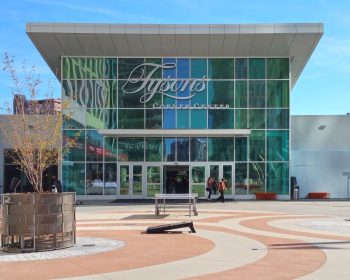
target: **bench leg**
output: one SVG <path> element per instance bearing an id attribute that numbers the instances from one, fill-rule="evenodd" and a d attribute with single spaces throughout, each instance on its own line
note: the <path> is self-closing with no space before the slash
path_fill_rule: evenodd
<path id="1" fill-rule="evenodd" d="M 193 211 L 195 216 L 199 215 L 198 214 L 196 206 L 197 200 L 197 198 L 193 198 Z"/>
<path id="2" fill-rule="evenodd" d="M 155 202 L 155 215 L 158 216 L 159 214 L 159 207 L 158 200 L 156 197 Z"/>

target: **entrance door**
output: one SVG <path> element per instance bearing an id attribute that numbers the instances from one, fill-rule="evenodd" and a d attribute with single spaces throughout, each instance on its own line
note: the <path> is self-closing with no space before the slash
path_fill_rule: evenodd
<path id="1" fill-rule="evenodd" d="M 142 191 L 142 179 L 143 167 L 142 165 L 122 164 L 120 165 L 119 166 L 119 180 L 120 184 L 119 185 L 120 187 L 119 192 L 120 196 L 142 196 L 143 192 Z"/>
<path id="2" fill-rule="evenodd" d="M 177 165 L 175 166 L 164 166 L 163 169 L 163 182 L 164 184 L 163 193 L 169 193 L 167 194 L 176 193 L 189 193 L 189 166 Z"/>
<path id="3" fill-rule="evenodd" d="M 223 177 L 225 180 L 226 189 L 224 194 L 230 196 L 228 197 L 233 197 L 234 193 L 233 185 L 234 171 L 234 165 L 232 164 L 218 163 L 220 164 L 211 164 L 209 167 L 209 176 L 213 177 L 217 180 L 217 184 Z"/>

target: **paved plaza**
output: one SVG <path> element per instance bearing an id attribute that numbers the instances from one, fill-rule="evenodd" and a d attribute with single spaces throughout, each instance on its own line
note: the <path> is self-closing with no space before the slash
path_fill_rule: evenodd
<path id="1" fill-rule="evenodd" d="M 105 201 L 86 201 L 77 207 L 77 245 L 73 248 L 43 253 L 16 254 L 0 253 L 0 279 L 102 279 L 260 279 L 301 279 L 305 280 L 318 279 L 350 279 L 350 222 L 345 220 L 350 217 L 350 201 L 301 201 L 227 201 L 223 203 L 208 201 L 197 204 L 198 216 L 189 217 L 187 209 L 172 208 L 158 216 L 154 216 L 154 205 L 150 203 L 112 203 Z M 179 229 L 167 234 L 145 234 L 147 227 L 151 226 L 193 220 L 196 233 L 190 233 L 189 228 Z"/>

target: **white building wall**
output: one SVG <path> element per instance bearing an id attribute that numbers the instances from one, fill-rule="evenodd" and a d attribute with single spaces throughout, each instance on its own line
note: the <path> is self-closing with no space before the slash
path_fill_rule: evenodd
<path id="1" fill-rule="evenodd" d="M 300 187 L 300 198 L 305 197 L 310 192 L 329 192 L 332 198 L 349 198 L 349 184 L 347 172 L 350 174 L 350 115 L 344 115 L 342 116 L 292 116 L 291 125 L 291 135 L 292 133 L 291 148 L 292 152 L 291 157 L 291 176 L 295 176 Z"/>

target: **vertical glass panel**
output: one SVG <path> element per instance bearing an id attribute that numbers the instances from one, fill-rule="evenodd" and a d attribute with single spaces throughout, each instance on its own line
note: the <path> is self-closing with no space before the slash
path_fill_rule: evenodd
<path id="1" fill-rule="evenodd" d="M 270 79 L 289 79 L 289 59 L 287 58 L 268 58 L 267 61 L 267 78 Z"/>
<path id="2" fill-rule="evenodd" d="M 250 109 L 249 112 L 249 125 L 248 127 L 252 129 L 264 129 L 265 127 L 265 109 Z"/>
<path id="3" fill-rule="evenodd" d="M 119 58 L 118 61 L 118 78 L 121 79 L 130 79 L 128 78 L 135 79 L 139 79 L 144 78 L 144 66 L 140 65 L 145 63 L 143 58 Z"/>
<path id="4" fill-rule="evenodd" d="M 85 131 L 80 130 L 63 130 L 63 142 L 68 141 L 66 140 L 71 139 L 75 140 L 75 146 L 71 148 L 67 149 L 63 155 L 63 159 L 66 161 L 85 161 Z"/>
<path id="5" fill-rule="evenodd" d="M 191 77 L 193 78 L 197 78 L 202 79 L 203 77 L 207 77 L 207 59 L 201 59 L 193 58 L 195 59 L 191 59 Z"/>
<path id="6" fill-rule="evenodd" d="M 233 79 L 234 77 L 234 59 L 230 58 L 211 58 L 207 60 L 209 65 L 208 70 L 209 78 L 212 79 Z"/>
<path id="7" fill-rule="evenodd" d="M 277 81 L 271 80 L 273 81 L 267 81 L 267 106 L 271 108 L 289 108 L 289 81 L 284 80 L 282 81 Z"/>
<path id="8" fill-rule="evenodd" d="M 145 106 L 143 102 L 144 102 L 143 97 L 145 94 L 145 90 L 146 89 L 142 88 L 143 81 L 133 81 L 119 80 L 118 85 L 118 104 L 119 108 L 142 108 Z"/>
<path id="9" fill-rule="evenodd" d="M 77 109 L 66 109 L 62 111 L 63 117 L 63 129 L 76 129 L 85 128 L 86 124 L 86 119 L 85 110 Z"/>
<path id="10" fill-rule="evenodd" d="M 117 187 L 117 164 L 115 163 L 105 163 L 104 166 L 104 195 L 116 195 Z"/>
<path id="11" fill-rule="evenodd" d="M 250 58 L 249 61 L 249 79 L 265 79 L 265 58 Z"/>
<path id="12" fill-rule="evenodd" d="M 122 138 L 118 138 L 118 157 L 119 161 L 144 161 L 144 138 L 124 138 L 120 137 Z"/>
<path id="13" fill-rule="evenodd" d="M 211 161 L 234 161 L 234 138 L 208 138 L 208 160 Z"/>
<path id="14" fill-rule="evenodd" d="M 118 150 L 117 142 L 117 138 L 113 137 L 105 137 L 104 142 L 104 156 L 105 154 L 104 160 L 107 161 L 117 161 L 117 148 Z"/>
<path id="15" fill-rule="evenodd" d="M 117 73 L 118 59 L 116 58 L 105 58 L 104 61 L 104 78 L 107 79 L 117 79 Z"/>
<path id="16" fill-rule="evenodd" d="M 177 87 L 176 94 L 177 97 L 176 102 L 177 106 L 183 105 L 184 106 L 189 105 L 190 103 L 190 98 L 189 100 L 190 93 L 190 89 L 188 85 L 187 84 L 188 80 L 181 80 L 176 83 Z"/>
<path id="17" fill-rule="evenodd" d="M 247 148 L 248 150 L 247 143 L 248 142 L 247 139 L 249 138 L 243 137 L 238 137 L 236 138 L 235 139 L 235 161 L 247 161 Z"/>
<path id="18" fill-rule="evenodd" d="M 249 194 L 254 194 L 257 192 L 265 192 L 265 163 L 250 163 L 249 166 Z"/>
<path id="19" fill-rule="evenodd" d="M 189 138 L 177 138 L 177 161 L 189 161 Z"/>
<path id="20" fill-rule="evenodd" d="M 162 110 L 160 109 L 146 109 L 146 129 L 161 129 L 162 127 Z"/>
<path id="21" fill-rule="evenodd" d="M 247 108 L 248 106 L 248 102 L 247 81 L 236 81 L 235 84 L 235 107 L 238 108 Z"/>
<path id="22" fill-rule="evenodd" d="M 287 109 L 268 109 L 267 112 L 267 128 L 278 129 L 288 129 L 289 127 L 289 110 Z"/>
<path id="23" fill-rule="evenodd" d="M 267 191 L 270 192 L 274 192 L 278 194 L 286 195 L 289 194 L 289 164 L 287 163 L 273 163 L 269 162 L 267 168 Z"/>
<path id="24" fill-rule="evenodd" d="M 266 104 L 265 95 L 265 81 L 249 81 L 249 107 L 256 108 L 265 108 L 265 102 Z"/>
<path id="25" fill-rule="evenodd" d="M 204 197 L 205 195 L 205 167 L 203 166 L 192 166 L 192 177 L 191 185 L 192 183 L 192 193 L 198 193 L 199 198 L 200 197 Z"/>
<path id="26" fill-rule="evenodd" d="M 64 186 L 64 190 L 70 192 L 76 192 L 77 195 L 84 195 L 85 193 L 85 163 L 63 162 L 62 167 L 62 185 Z"/>
<path id="27" fill-rule="evenodd" d="M 63 59 L 63 79 L 84 79 L 86 73 L 85 58 L 78 58 L 66 57 L 64 58 Z"/>
<path id="28" fill-rule="evenodd" d="M 162 138 L 146 138 L 146 161 L 162 161 L 162 150 L 163 152 L 162 145 Z"/>
<path id="29" fill-rule="evenodd" d="M 104 186 L 103 179 L 103 164 L 101 163 L 87 163 L 86 166 L 86 194 L 95 195 L 102 195 Z"/>
<path id="30" fill-rule="evenodd" d="M 163 78 L 167 78 L 174 79 L 176 78 L 176 59 L 174 58 L 164 58 L 163 60 L 163 64 L 168 64 L 168 66 L 174 65 L 173 66 L 172 68 L 164 69 L 163 70 Z"/>
<path id="31" fill-rule="evenodd" d="M 163 128 L 169 129 L 172 128 L 176 128 L 176 111 L 172 109 L 167 109 L 163 110 Z"/>
<path id="32" fill-rule="evenodd" d="M 174 95 L 175 93 L 173 91 L 169 90 L 165 93 L 168 95 L 163 95 L 163 99 L 164 105 L 176 105 L 176 98 L 175 100 Z"/>
<path id="33" fill-rule="evenodd" d="M 223 165 L 223 177 L 225 180 L 225 185 L 226 187 L 225 194 L 232 194 L 232 174 L 232 165 Z"/>
<path id="34" fill-rule="evenodd" d="M 130 177 L 130 173 L 129 166 L 125 165 L 121 165 L 120 168 L 120 195 L 127 195 L 129 194 L 130 182 L 129 182 Z"/>
<path id="35" fill-rule="evenodd" d="M 267 132 L 267 156 L 268 156 L 267 160 L 270 161 L 289 161 L 289 132 L 287 131 L 270 130 L 268 131 Z"/>
<path id="36" fill-rule="evenodd" d="M 133 178 L 132 183 L 133 191 L 133 195 L 142 195 L 142 166 L 138 165 L 134 165 L 133 168 Z"/>
<path id="37" fill-rule="evenodd" d="M 177 128 L 180 129 L 185 129 L 189 128 L 189 110 L 179 109 L 181 110 L 177 110 Z"/>
<path id="38" fill-rule="evenodd" d="M 189 78 L 189 59 L 187 58 L 178 58 L 177 61 L 177 78 Z"/>
<path id="39" fill-rule="evenodd" d="M 85 100 L 84 105 L 85 103 L 87 108 L 103 108 L 105 103 L 105 97 L 104 82 L 101 80 L 86 80 L 85 83 L 85 87 L 86 89 L 84 93 L 85 95 Z"/>
<path id="40" fill-rule="evenodd" d="M 103 136 L 100 134 L 95 130 L 87 130 L 86 133 L 86 160 L 89 161 L 102 161 L 104 152 L 103 145 Z"/>
<path id="41" fill-rule="evenodd" d="M 191 125 L 190 125 L 192 129 L 206 129 L 207 127 L 207 110 L 202 110 L 192 109 L 190 113 L 191 115 Z"/>
<path id="42" fill-rule="evenodd" d="M 116 109 L 105 109 L 104 111 L 103 109 L 104 115 L 104 125 L 103 127 L 107 129 L 117 129 L 118 127 L 118 110 Z"/>
<path id="43" fill-rule="evenodd" d="M 235 112 L 235 126 L 233 126 L 237 129 L 247 129 L 248 127 L 248 119 L 247 114 L 248 116 L 248 110 L 246 109 L 236 109 Z"/>
<path id="44" fill-rule="evenodd" d="M 236 163 L 235 166 L 235 194 L 238 195 L 247 195 L 248 186 L 247 169 L 247 163 Z"/>
<path id="45" fill-rule="evenodd" d="M 88 103 L 88 97 L 89 95 L 85 93 L 86 89 L 86 81 L 84 80 L 64 80 L 62 83 L 62 90 L 63 100 L 67 108 L 83 108 L 87 107 Z"/>
<path id="46" fill-rule="evenodd" d="M 191 161 L 207 161 L 207 138 L 203 138 L 205 137 L 201 138 L 191 138 L 191 149 L 190 147 L 191 155 Z"/>
<path id="47" fill-rule="evenodd" d="M 207 89 L 208 85 L 207 81 L 203 81 L 202 87 L 195 88 L 190 92 L 191 96 L 194 96 L 190 99 L 190 103 L 192 106 L 199 107 L 203 105 L 207 105 Z M 198 84 L 199 86 L 199 83 Z"/>
<path id="48" fill-rule="evenodd" d="M 216 178 L 214 179 L 218 182 L 221 178 L 219 178 L 219 165 L 210 165 L 210 176 Z"/>
<path id="49" fill-rule="evenodd" d="M 236 58 L 235 61 L 235 78 L 238 79 L 247 79 L 248 64 L 248 60 L 245 58 Z"/>
<path id="50" fill-rule="evenodd" d="M 147 167 L 147 197 L 151 197 L 154 198 L 154 196 L 156 193 L 160 193 L 160 187 L 161 179 L 160 181 L 161 175 L 161 170 L 159 166 L 151 166 Z"/>
<path id="51" fill-rule="evenodd" d="M 104 128 L 104 111 L 103 109 L 89 108 L 87 109 L 86 110 L 86 118 L 87 128 L 92 129 L 99 129 Z"/>
<path id="52" fill-rule="evenodd" d="M 154 65 L 147 65 L 146 68 L 146 76 L 151 75 L 152 78 L 155 79 L 157 78 L 160 79 L 162 78 L 162 68 Z M 146 58 L 146 63 L 149 64 L 156 64 L 161 65 L 162 63 L 162 59 L 160 58 Z"/>
<path id="53" fill-rule="evenodd" d="M 104 83 L 104 104 L 100 107 L 111 108 L 117 108 L 118 104 L 117 93 L 118 86 L 117 88 L 117 80 L 105 80 Z"/>
<path id="54" fill-rule="evenodd" d="M 215 129 L 225 129 L 234 128 L 234 110 L 228 109 L 211 109 L 213 110 L 208 110 L 208 128 Z"/>
<path id="55" fill-rule="evenodd" d="M 214 104 L 221 105 L 219 104 L 228 105 L 231 107 L 234 107 L 234 81 L 209 81 L 208 86 L 208 104 Z"/>
<path id="56" fill-rule="evenodd" d="M 132 109 L 134 110 L 128 109 L 119 109 L 118 114 L 118 125 L 119 129 L 143 129 L 144 127 L 144 109 Z"/>
<path id="57" fill-rule="evenodd" d="M 175 161 L 175 157 L 176 139 L 174 138 L 164 138 L 163 141 L 163 161 Z"/>
<path id="58" fill-rule="evenodd" d="M 259 131 L 253 130 L 252 129 L 251 134 L 249 137 L 249 159 L 252 161 L 265 161 L 265 131 Z"/>
<path id="59" fill-rule="evenodd" d="M 104 60 L 101 58 L 86 58 L 86 78 L 89 79 L 103 79 L 104 75 L 104 71 L 103 67 L 104 65 Z"/>

